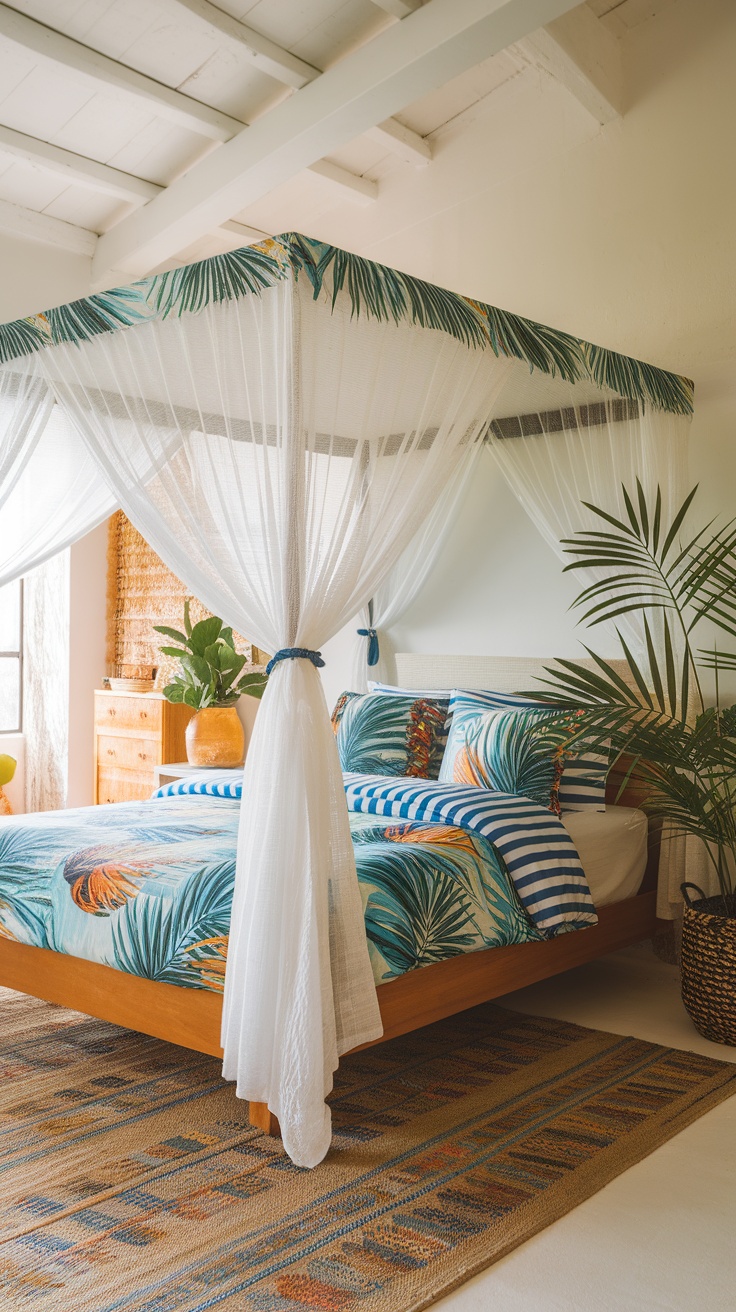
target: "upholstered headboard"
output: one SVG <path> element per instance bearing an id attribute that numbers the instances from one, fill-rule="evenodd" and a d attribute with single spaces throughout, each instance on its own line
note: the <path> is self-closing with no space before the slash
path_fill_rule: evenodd
<path id="1" fill-rule="evenodd" d="M 539 681 L 545 677 L 545 667 L 554 666 L 554 657 L 516 657 L 473 655 L 447 655 L 398 653 L 396 657 L 397 679 L 398 685 L 411 689 L 449 689 L 454 687 L 495 690 L 501 692 L 533 691 L 538 684 L 542 694 L 545 686 Z M 606 794 L 607 803 L 635 807 L 641 803 L 643 795 L 641 786 L 635 777 L 628 779 L 629 758 L 621 757 L 609 772 Z M 608 664 L 630 685 L 634 687 L 626 661 L 611 659 Z M 590 659 L 578 659 L 576 663 L 596 669 Z M 627 778 L 625 791 L 619 796 L 621 781 Z"/>
<path id="2" fill-rule="evenodd" d="M 454 687 L 474 689 L 490 689 L 502 692 L 516 692 L 534 689 L 539 682 L 540 694 L 545 686 L 539 681 L 545 678 L 545 667 L 554 666 L 554 657 L 517 657 L 474 655 L 447 655 L 400 653 L 396 655 L 397 681 L 401 687 L 423 689 L 448 689 Z M 609 664 L 628 684 L 632 682 L 626 661 L 612 659 Z M 577 662 L 592 669 L 596 668 L 592 660 L 576 658 Z"/>

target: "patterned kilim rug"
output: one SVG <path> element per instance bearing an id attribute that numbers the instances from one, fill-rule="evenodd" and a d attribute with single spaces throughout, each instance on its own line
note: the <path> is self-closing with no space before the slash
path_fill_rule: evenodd
<path id="1" fill-rule="evenodd" d="M 334 1097 L 335 1143 L 325 1163 L 313 1172 L 294 1169 L 275 1142 L 249 1127 L 246 1108 L 219 1078 L 217 1061 L 0 989 L 1 1076 L 0 1307 L 48 1312 L 341 1312 L 408 1312 L 425 1306 L 556 1219 L 736 1090 L 736 1067 L 698 1055 L 486 1005 L 411 1036 L 352 1056 L 343 1063 Z"/>

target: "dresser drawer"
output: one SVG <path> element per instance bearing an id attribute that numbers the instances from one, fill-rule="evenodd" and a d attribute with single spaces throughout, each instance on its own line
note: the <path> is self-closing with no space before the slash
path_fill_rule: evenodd
<path id="1" fill-rule="evenodd" d="M 161 733 L 163 705 L 163 700 L 156 698 L 109 696 L 103 694 L 95 697 L 95 722 L 98 732 L 112 731 L 135 732 L 140 735 L 159 737 Z"/>
<path id="2" fill-rule="evenodd" d="M 98 769 L 97 786 L 97 799 L 100 804 L 146 800 L 150 798 L 156 786 L 155 776 L 152 769 L 149 778 L 129 772 L 111 769 L 100 765 Z"/>
<path id="3" fill-rule="evenodd" d="M 152 779 L 154 767 L 159 764 L 160 754 L 160 745 L 158 739 L 101 733 L 97 740 L 98 766 L 103 769 L 109 768 L 115 771 L 134 771 L 143 775 L 150 773 Z"/>

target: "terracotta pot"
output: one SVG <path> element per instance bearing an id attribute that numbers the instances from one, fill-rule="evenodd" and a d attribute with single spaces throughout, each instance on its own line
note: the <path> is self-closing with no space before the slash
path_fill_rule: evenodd
<path id="1" fill-rule="evenodd" d="M 188 723 L 186 729 L 186 744 L 187 758 L 190 764 L 205 767 L 234 768 L 243 763 L 245 741 L 243 729 L 235 706 L 227 707 L 209 707 L 195 713 Z"/>

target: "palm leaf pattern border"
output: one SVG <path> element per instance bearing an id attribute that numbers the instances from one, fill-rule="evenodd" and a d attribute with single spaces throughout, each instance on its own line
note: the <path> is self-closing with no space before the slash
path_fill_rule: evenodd
<path id="1" fill-rule="evenodd" d="M 99 293 L 37 315 L 0 325 L 0 364 L 60 342 L 81 342 L 99 334 L 154 319 L 199 312 L 208 305 L 259 293 L 290 276 L 308 278 L 315 300 L 327 292 L 333 307 L 342 291 L 350 298 L 352 314 L 398 323 L 404 319 L 425 328 L 443 331 L 467 346 L 527 362 L 530 368 L 572 382 L 589 380 L 630 400 L 678 414 L 693 413 L 693 385 L 690 380 L 506 311 L 471 299 L 325 243 L 293 232 L 138 281 L 129 287 Z"/>

